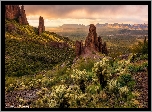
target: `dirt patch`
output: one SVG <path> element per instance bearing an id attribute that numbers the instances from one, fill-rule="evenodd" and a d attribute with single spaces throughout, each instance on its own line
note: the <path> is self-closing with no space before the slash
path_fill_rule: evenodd
<path id="1" fill-rule="evenodd" d="M 140 94 L 140 96 L 136 99 L 142 104 L 142 108 L 148 108 L 148 76 L 147 72 L 141 72 L 137 73 L 133 76 L 135 76 L 136 84 L 135 88 Z"/>
<path id="2" fill-rule="evenodd" d="M 10 92 L 5 94 L 5 108 L 14 108 L 19 107 L 20 104 L 21 106 L 21 101 L 20 103 L 19 99 L 22 99 L 26 102 L 25 105 L 30 107 L 31 102 L 37 99 L 38 97 L 39 96 L 35 93 L 37 92 L 41 89 L 34 89 L 32 90 L 19 90 Z"/>

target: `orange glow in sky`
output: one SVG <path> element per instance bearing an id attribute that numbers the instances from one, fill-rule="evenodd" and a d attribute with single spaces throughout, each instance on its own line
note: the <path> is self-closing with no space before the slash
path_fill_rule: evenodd
<path id="1" fill-rule="evenodd" d="M 25 9 L 25 10 L 29 24 L 33 26 L 38 26 L 39 15 L 40 17 L 41 15 L 44 19 L 45 25 L 47 27 L 57 27 L 62 25 L 63 24 L 85 24 L 83 25 L 95 24 L 99 23 L 102 24 L 107 23 L 111 24 L 115 23 L 134 24 L 141 24 L 148 23 L 148 5 L 43 5 L 24 5 Z"/>

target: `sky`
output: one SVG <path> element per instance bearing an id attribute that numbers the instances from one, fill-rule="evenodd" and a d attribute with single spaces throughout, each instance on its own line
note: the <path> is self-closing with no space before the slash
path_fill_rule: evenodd
<path id="1" fill-rule="evenodd" d="M 123 24 L 144 24 L 144 23 L 148 24 L 148 5 L 24 5 L 24 7 L 27 19 L 30 25 L 35 26 L 37 27 L 39 23 L 39 18 L 41 15 L 44 19 L 45 28 L 46 27 L 56 27 L 61 26 L 64 24 L 81 24 L 85 25 L 94 24 L 98 24 L 96 23 L 103 24 L 107 23 L 110 24 L 116 23 Z"/>

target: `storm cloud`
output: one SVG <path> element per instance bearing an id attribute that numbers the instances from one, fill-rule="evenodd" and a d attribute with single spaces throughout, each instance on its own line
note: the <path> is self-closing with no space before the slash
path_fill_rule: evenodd
<path id="1" fill-rule="evenodd" d="M 138 23 L 148 23 L 148 5 L 24 5 L 28 21 L 34 25 L 35 23 L 35 26 L 38 21 L 39 16 L 41 16 L 45 19 L 45 23 L 46 21 L 48 26 L 49 25 L 52 24 L 49 22 L 53 21 L 53 23 L 51 23 L 55 25 L 70 24 L 75 23 L 76 24 L 90 24 L 90 22 L 93 23 L 128 23 L 133 24 L 133 23 L 137 24 Z"/>
<path id="2" fill-rule="evenodd" d="M 98 18 L 107 16 L 108 17 L 117 16 L 115 17 L 124 16 L 140 16 L 144 14 L 145 16 L 145 13 L 148 17 L 148 6 L 144 5 L 25 5 L 25 8 L 27 16 L 32 15 L 38 15 L 45 16 L 51 18 L 95 18 L 99 17 Z"/>

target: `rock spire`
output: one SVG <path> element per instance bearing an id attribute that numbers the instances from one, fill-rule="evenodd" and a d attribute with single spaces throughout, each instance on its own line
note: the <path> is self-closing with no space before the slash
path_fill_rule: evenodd
<path id="1" fill-rule="evenodd" d="M 39 22 L 38 31 L 39 35 L 43 32 L 45 31 L 44 21 L 43 17 L 40 16 L 39 18 Z"/>

